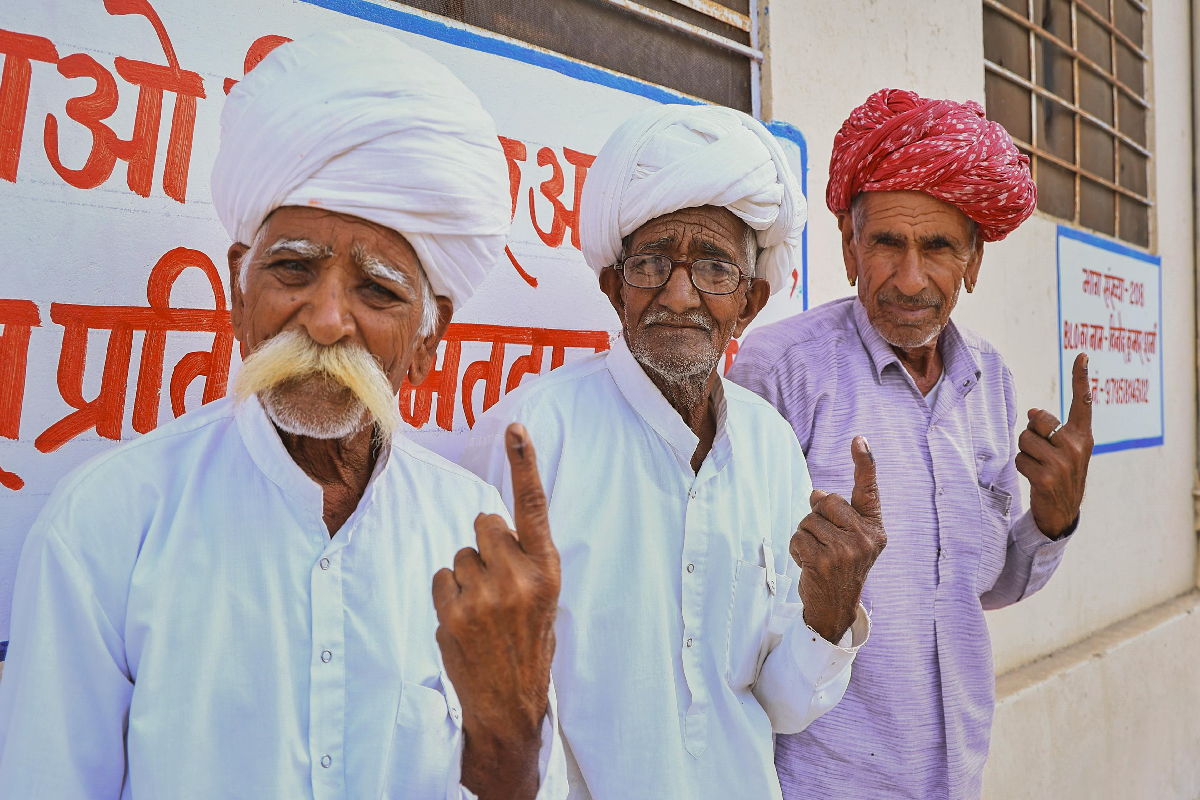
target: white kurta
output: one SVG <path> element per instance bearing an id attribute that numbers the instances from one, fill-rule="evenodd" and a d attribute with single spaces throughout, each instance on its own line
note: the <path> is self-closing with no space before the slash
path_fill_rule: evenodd
<path id="1" fill-rule="evenodd" d="M 689 465 L 699 441 L 629 353 L 622 340 L 608 353 L 584 358 L 508 395 L 480 419 L 462 455 L 463 464 L 498 487 L 511 506 L 511 482 L 505 463 L 504 428 L 517 420 L 530 430 L 549 500 L 551 529 L 563 563 L 554 676 L 574 798 L 684 800 L 781 797 L 773 759 L 772 733 L 796 733 L 841 700 L 854 655 L 869 633 L 864 609 L 840 648 L 825 641 L 805 625 L 796 588 L 799 569 L 789 555 L 790 538 L 807 512 L 811 484 L 803 455 L 791 427 L 768 404 L 746 390 L 722 380 L 714 396 L 718 420 L 716 440 L 697 475 Z"/>
<path id="2" fill-rule="evenodd" d="M 81 800 L 127 798 L 457 798 L 462 718 L 458 699 L 441 666 L 431 592 L 432 576 L 463 546 L 474 545 L 473 519 L 482 511 L 508 515 L 495 491 L 467 472 L 398 436 L 382 456 L 355 513 L 331 539 L 322 518 L 322 491 L 291 459 L 259 404 L 221 400 L 89 462 L 62 481 L 27 538 L 17 575 L 7 664 L 0 685 L 0 785 L 5 796 Z M 565 761 L 554 728 L 554 697 L 543 731 L 541 798 L 565 796 Z"/>

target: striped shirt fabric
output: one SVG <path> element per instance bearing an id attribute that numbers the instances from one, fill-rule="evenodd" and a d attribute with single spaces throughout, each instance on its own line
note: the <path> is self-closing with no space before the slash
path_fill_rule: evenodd
<path id="1" fill-rule="evenodd" d="M 988 750 L 995 692 L 994 666 L 984 611 L 1015 603 L 1042 588 L 1058 566 L 1070 536 L 1052 542 L 1038 530 L 1030 513 L 1023 514 L 1015 464 L 1017 408 L 1013 378 L 999 353 L 979 336 L 950 322 L 939 339 L 945 377 L 935 403 L 928 404 L 886 340 L 873 328 L 860 301 L 851 296 L 757 330 L 743 346 L 728 377 L 764 397 L 790 422 L 801 444 L 816 488 L 849 496 L 853 486 L 852 437 L 866 435 L 875 456 L 888 543 L 865 584 L 863 601 L 872 617 L 872 641 L 859 653 L 843 702 L 798 734 L 776 738 L 776 763 L 786 799 L 978 798 Z"/>

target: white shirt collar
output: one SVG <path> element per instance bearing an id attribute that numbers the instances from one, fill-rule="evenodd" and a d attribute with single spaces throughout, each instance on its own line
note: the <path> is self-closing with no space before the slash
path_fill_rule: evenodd
<path id="1" fill-rule="evenodd" d="M 678 411 L 670 404 L 631 353 L 622 334 L 613 344 L 605 363 L 619 389 L 636 413 L 672 447 L 685 465 L 690 469 L 690 461 L 699 444 L 699 438 L 686 423 Z M 731 455 L 732 447 L 728 434 L 726 401 L 722 378 L 718 378 L 713 387 L 711 398 L 716 417 L 716 433 L 710 456 L 717 470 L 723 467 Z"/>
<path id="2" fill-rule="evenodd" d="M 239 403 L 236 413 L 237 425 L 250 456 L 262 473 L 307 512 L 323 519 L 323 489 L 299 467 L 284 446 L 278 432 L 263 408 L 257 396 Z M 377 479 L 391 462 L 392 445 L 389 441 L 384 447 L 377 460 L 365 491 L 355 510 L 337 533 L 348 541 L 358 521 L 371 504 Z"/>

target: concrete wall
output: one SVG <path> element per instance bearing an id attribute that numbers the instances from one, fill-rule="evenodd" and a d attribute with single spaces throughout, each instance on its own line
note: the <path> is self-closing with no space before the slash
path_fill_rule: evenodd
<path id="1" fill-rule="evenodd" d="M 999 677 L 993 746 L 985 773 L 985 800 L 1096 800 L 1100 798 L 1159 800 L 1200 798 L 1200 769 L 1196 769 L 1200 747 L 1200 682 L 1195 674 L 1200 655 L 1200 594 L 1192 592 L 1109 627 L 1080 643 Z"/>
<path id="2" fill-rule="evenodd" d="M 1151 55 L 1152 177 L 1157 202 L 1153 252 L 1162 257 L 1165 445 L 1098 456 L 1092 461 L 1081 529 L 1054 581 L 1033 599 L 989 615 L 997 672 L 1004 674 L 1077 643 L 1096 648 L 1096 633 L 1187 592 L 1195 585 L 1197 549 L 1191 496 L 1196 452 L 1195 320 L 1192 71 L 1189 0 L 1154 0 L 1148 34 Z M 1029 679 L 1018 696 L 1002 699 L 994 730 L 994 763 L 987 774 L 990 797 L 1196 797 L 1200 786 L 1200 758 L 1165 742 L 1196 742 L 1200 733 L 1200 704 L 1188 672 L 1200 654 L 1183 647 L 1156 647 L 1149 656 L 1150 642 L 1180 641 L 1196 635 L 1194 614 L 1163 619 L 1150 639 L 1117 648 L 1120 656 L 1073 665 L 1070 677 Z M 810 286 L 814 305 L 848 294 L 834 219 L 823 202 L 832 137 L 851 108 L 880 87 L 907 88 L 929 96 L 984 100 L 982 3 L 972 0 L 839 0 L 777 0 L 762 10 L 769 58 L 764 70 L 764 114 L 796 123 L 809 138 Z M 988 244 L 978 290 L 961 298 L 954 319 L 980 332 L 1000 348 L 1015 375 L 1021 407 L 1059 408 L 1055 220 L 1039 212 L 1005 242 Z M 1126 769 L 1117 763 L 1131 732 L 1137 732 L 1141 767 Z M 1116 698 L 1128 681 L 1152 683 L 1155 689 Z M 1087 793 L 1067 791 L 1078 772 L 1088 774 Z"/>

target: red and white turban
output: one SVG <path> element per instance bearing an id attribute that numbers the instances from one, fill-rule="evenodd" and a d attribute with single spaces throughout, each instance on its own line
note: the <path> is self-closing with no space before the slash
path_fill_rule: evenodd
<path id="1" fill-rule="evenodd" d="M 221 117 L 221 140 L 212 175 L 213 202 L 219 217 L 234 240 L 249 245 L 267 216 L 281 206 L 312 206 L 359 217 L 401 233 L 414 249 L 436 295 L 449 297 L 458 311 L 502 255 L 510 225 L 511 211 L 507 166 L 492 119 L 475 96 L 455 75 L 428 55 L 380 30 L 322 32 L 277 48 L 231 90 Z"/>
<path id="2" fill-rule="evenodd" d="M 1038 196 L 1029 169 L 1029 158 L 1018 151 L 1009 134 L 1000 124 L 987 120 L 979 103 L 927 99 L 907 90 L 884 89 L 875 93 L 851 113 L 835 137 L 826 196 L 828 208 L 836 214 L 848 212 L 852 201 L 860 192 L 910 190 L 923 192 L 955 206 L 978 224 L 983 241 L 1000 241 L 1032 214 Z"/>

